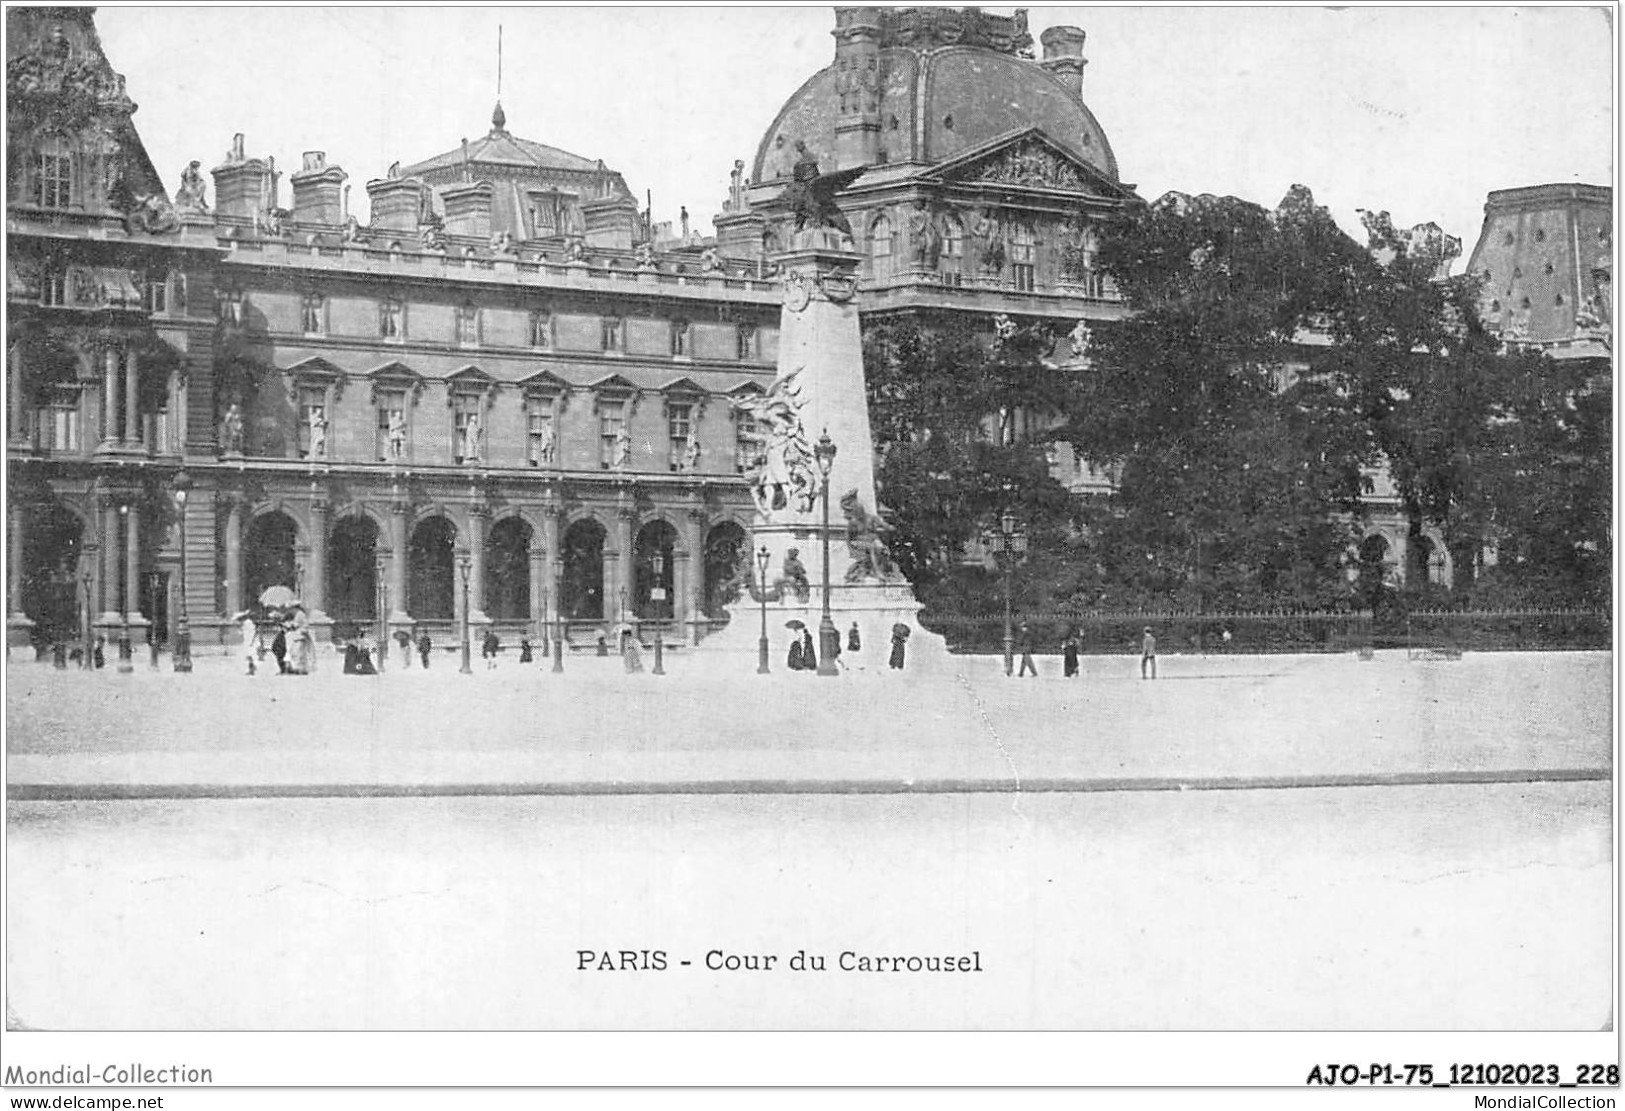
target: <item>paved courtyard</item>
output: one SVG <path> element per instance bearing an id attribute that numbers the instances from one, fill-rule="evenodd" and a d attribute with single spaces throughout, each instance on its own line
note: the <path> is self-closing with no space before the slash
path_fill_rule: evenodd
<path id="1" fill-rule="evenodd" d="M 675 655 L 665 676 L 624 674 L 617 659 L 572 658 L 564 675 L 512 663 L 462 676 L 453 665 L 376 676 L 241 677 L 226 659 L 204 658 L 195 672 L 76 673 L 16 662 L 7 669 L 9 998 L 13 1026 L 49 1029 L 1598 1029 L 1610 1020 L 1613 897 L 1611 662 L 1606 654 L 1484 655 L 1412 663 L 1402 653 L 1355 657 L 1166 657 L 1159 681 L 1141 682 L 1133 658 L 1086 658 L 1083 678 L 1006 679 L 997 659 L 960 659 L 948 674 L 754 675 L 754 660 Z M 790 973 L 795 953 L 978 953 L 985 972 L 971 977 Z M 580 969 L 579 950 L 664 950 L 668 970 L 614 973 Z M 752 975 L 705 968 L 710 952 L 779 955 L 779 971 Z"/>
<path id="2" fill-rule="evenodd" d="M 58 671 L 31 663 L 8 667 L 7 706 L 10 789 L 73 785 L 262 789 L 368 786 L 385 788 L 688 787 L 748 782 L 759 790 L 974 786 L 996 790 L 1246 781 L 1610 777 L 1612 767 L 1611 662 L 1607 653 L 1471 654 L 1458 661 L 1409 661 L 1401 651 L 1363 662 L 1352 656 L 1164 657 L 1161 679 L 1143 683 L 1132 658 L 1086 657 L 1082 678 L 1064 681 L 1053 658 L 1038 679 L 1008 679 L 996 658 L 957 658 L 950 672 L 931 676 L 879 669 L 828 679 L 805 673 L 754 675 L 754 661 L 701 654 L 669 657 L 666 675 L 624 673 L 617 658 L 571 657 L 563 674 L 514 662 L 462 676 L 449 656 L 425 670 L 390 670 L 377 677 L 343 676 L 333 666 L 309 677 L 241 676 L 232 660 L 204 657 L 193 674 Z"/>

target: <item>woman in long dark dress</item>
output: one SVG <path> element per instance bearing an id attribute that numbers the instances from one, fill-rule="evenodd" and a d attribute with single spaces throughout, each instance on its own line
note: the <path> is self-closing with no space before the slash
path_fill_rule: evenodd
<path id="1" fill-rule="evenodd" d="M 1063 643 L 1064 676 L 1068 678 L 1077 677 L 1079 670 L 1079 646 L 1076 634 L 1069 634 Z"/>
<path id="2" fill-rule="evenodd" d="M 817 651 L 810 630 L 803 628 L 802 633 L 802 649 L 801 666 L 803 670 L 816 671 L 818 666 Z"/>
<path id="3" fill-rule="evenodd" d="M 787 657 L 787 668 L 792 671 L 798 671 L 802 669 L 803 665 L 801 640 L 793 638 L 791 642 Z"/>

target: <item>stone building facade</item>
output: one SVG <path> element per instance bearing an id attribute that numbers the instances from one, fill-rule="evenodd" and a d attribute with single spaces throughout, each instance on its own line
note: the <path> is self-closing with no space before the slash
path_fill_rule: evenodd
<path id="1" fill-rule="evenodd" d="M 241 135 L 207 176 L 194 161 L 171 196 L 148 160 L 131 120 L 135 108 L 101 50 L 89 8 L 8 10 L 8 181 L 9 641 L 71 641 L 89 632 L 171 640 L 183 607 L 197 645 L 231 641 L 231 618 L 272 585 L 294 589 L 320 627 L 332 622 L 381 632 L 427 626 L 445 644 L 461 611 L 466 563 L 469 618 L 509 634 L 541 636 L 561 620 L 579 637 L 623 620 L 689 640 L 720 614 L 752 514 L 743 474 L 760 449 L 754 424 L 733 402 L 772 384 L 780 295 L 752 264 L 729 264 L 712 251 L 653 252 L 627 184 L 604 164 L 513 136 L 498 105 L 486 139 L 369 180 L 370 224 L 348 217 L 347 174 L 315 150 L 304 155 L 283 208 L 276 161 L 250 153 Z"/>

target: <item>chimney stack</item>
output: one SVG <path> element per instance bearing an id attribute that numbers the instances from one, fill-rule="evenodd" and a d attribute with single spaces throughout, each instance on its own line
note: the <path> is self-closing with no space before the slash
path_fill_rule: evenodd
<path id="1" fill-rule="evenodd" d="M 277 207 L 277 175 L 273 159 L 248 158 L 244 153 L 244 136 L 239 132 L 233 139 L 233 144 L 225 162 L 211 171 L 215 186 L 216 212 L 218 216 L 254 219 L 257 215 Z"/>
<path id="2" fill-rule="evenodd" d="M 296 223 L 338 225 L 344 222 L 343 194 L 347 175 L 340 167 L 326 165 L 324 151 L 304 152 L 302 170 L 290 177 L 293 194 L 293 218 Z"/>
<path id="3" fill-rule="evenodd" d="M 1040 64 L 1044 69 L 1061 80 L 1076 95 L 1081 99 L 1083 82 L 1083 72 L 1087 62 L 1082 53 L 1087 34 L 1080 28 L 1069 26 L 1056 26 L 1044 30 L 1039 37 L 1043 48 L 1043 58 Z"/>
<path id="4" fill-rule="evenodd" d="M 492 204 L 495 188 L 487 181 L 445 187 L 440 191 L 445 213 L 445 230 L 448 234 L 488 238 L 492 233 Z"/>

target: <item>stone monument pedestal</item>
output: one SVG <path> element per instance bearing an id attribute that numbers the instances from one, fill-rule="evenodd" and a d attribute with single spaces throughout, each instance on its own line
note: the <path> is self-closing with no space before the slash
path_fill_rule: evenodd
<path id="1" fill-rule="evenodd" d="M 765 433 L 761 466 L 751 479 L 758 505 L 748 562 L 752 590 L 728 608 L 730 625 L 703 641 L 706 653 L 737 655 L 741 671 L 753 673 L 762 625 L 761 599 L 766 596 L 770 671 L 784 672 L 792 635 L 785 623 L 799 620 L 810 630 L 816 650 L 823 652 L 819 631 L 823 607 L 824 496 L 829 497 L 829 607 L 847 669 L 887 672 L 894 626 L 907 626 L 904 672 L 945 670 L 950 659 L 944 639 L 920 628 L 913 590 L 874 543 L 878 524 L 874 476 L 874 447 L 869 420 L 855 292 L 860 258 L 849 237 L 828 227 L 798 232 L 790 249 L 778 258 L 784 289 L 776 381 L 768 396 L 751 404 Z M 825 482 L 818 460 L 819 442 L 826 433 L 835 450 Z M 799 592 L 785 568 L 792 549 L 805 573 L 806 586 Z M 856 654 L 846 648 L 855 623 L 862 647 Z M 763 547 L 769 555 L 765 578 L 756 559 Z"/>

